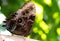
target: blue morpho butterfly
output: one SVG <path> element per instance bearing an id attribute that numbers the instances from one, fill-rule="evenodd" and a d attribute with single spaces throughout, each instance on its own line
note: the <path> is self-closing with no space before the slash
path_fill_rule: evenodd
<path id="1" fill-rule="evenodd" d="M 8 31 L 12 33 L 17 35 L 28 36 L 33 25 L 35 19 L 35 15 L 36 11 L 35 6 L 32 2 L 28 2 L 24 4 L 22 8 L 17 10 L 17 12 L 13 14 L 11 18 L 6 18 L 6 21 L 3 22 L 7 24 L 2 26 L 5 26 Z"/>

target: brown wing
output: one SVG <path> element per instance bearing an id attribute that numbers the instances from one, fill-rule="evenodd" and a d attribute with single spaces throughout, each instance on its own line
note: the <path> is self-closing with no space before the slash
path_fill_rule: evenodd
<path id="1" fill-rule="evenodd" d="M 27 2 L 21 9 L 17 9 L 19 10 L 14 14 L 13 13 L 12 18 L 8 19 L 10 18 L 6 19 L 6 26 L 7 30 L 11 32 L 12 33 L 19 35 L 28 36 L 31 29 L 33 25 L 35 17 L 35 11 L 36 13 L 35 6 L 32 2 Z"/>

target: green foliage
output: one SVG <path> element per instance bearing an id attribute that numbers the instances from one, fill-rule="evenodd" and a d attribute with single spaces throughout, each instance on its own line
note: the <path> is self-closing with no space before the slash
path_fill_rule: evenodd
<path id="1" fill-rule="evenodd" d="M 48 2 L 45 0 L 46 1 L 42 0 L 30 0 L 35 3 L 33 4 L 38 4 L 35 6 L 40 5 L 37 7 L 41 6 L 40 7 L 41 10 L 39 14 L 37 13 L 36 14 L 36 16 L 33 28 L 31 33 L 29 37 L 35 39 L 42 41 L 60 41 L 59 38 L 60 40 L 60 10 L 58 6 L 58 0 L 49 0 Z M 8 0 L 7 3 L 8 1 L 8 5 L 1 5 L 2 9 L 1 7 L 1 12 L 5 14 L 7 18 L 8 17 L 11 17 L 9 15 L 14 12 L 19 8 L 21 8 L 21 6 L 27 1 L 25 0 Z M 39 12 L 37 11 L 35 12 Z M 42 8 L 43 8 L 44 9 L 42 9 Z M 39 10 L 40 9 L 38 9 L 38 10 Z M 42 11 L 42 14 L 41 12 Z"/>
<path id="2" fill-rule="evenodd" d="M 4 4 L 4 0 L 2 1 L 2 3 L 1 3 L 1 12 L 4 13 L 4 14 L 6 17 L 10 17 L 11 14 L 15 13 L 18 9 L 21 8 L 21 7 L 24 4 L 25 0 L 6 0 Z M 9 14 L 7 15 L 7 14 Z M 8 15 L 9 15 L 9 16 Z"/>

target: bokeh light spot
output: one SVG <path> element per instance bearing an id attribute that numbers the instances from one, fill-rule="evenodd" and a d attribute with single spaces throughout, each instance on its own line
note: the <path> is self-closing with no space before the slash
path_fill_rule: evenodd
<path id="1" fill-rule="evenodd" d="M 36 27 L 35 26 L 33 30 L 36 34 L 38 32 L 38 28 Z"/>
<path id="2" fill-rule="evenodd" d="M 50 32 L 49 31 L 48 25 L 43 21 L 42 22 L 41 21 L 39 25 L 45 32 L 46 33 Z"/>
<path id="3" fill-rule="evenodd" d="M 26 37 L 29 38 L 30 38 L 30 34 L 29 36 Z"/>
<path id="4" fill-rule="evenodd" d="M 44 1 L 47 5 L 51 6 L 52 4 L 51 0 L 44 0 Z"/>
<path id="5" fill-rule="evenodd" d="M 43 33 L 43 31 L 39 30 L 38 33 L 40 35 L 44 34 Z"/>
<path id="6" fill-rule="evenodd" d="M 60 10 L 60 0 L 56 0 L 58 1 L 58 6 Z"/>
<path id="7" fill-rule="evenodd" d="M 35 8 L 36 6 L 36 12 L 39 14 L 43 13 L 43 8 L 40 4 L 36 3 Z"/>
<path id="8" fill-rule="evenodd" d="M 42 34 L 41 37 L 44 41 L 47 37 L 45 34 Z"/>
<path id="9" fill-rule="evenodd" d="M 43 18 L 43 6 L 35 2 L 34 2 L 36 9 L 36 22 L 37 22 L 41 21 Z M 39 21 L 37 21 L 37 20 L 38 20 Z"/>
<path id="10" fill-rule="evenodd" d="M 53 18 L 56 19 L 59 17 L 59 13 L 57 12 L 56 11 L 53 15 Z"/>
<path id="11" fill-rule="evenodd" d="M 57 33 L 60 37 L 60 28 L 57 28 Z"/>
<path id="12" fill-rule="evenodd" d="M 55 24 L 58 25 L 59 24 L 59 20 L 60 20 L 58 17 L 55 21 Z"/>

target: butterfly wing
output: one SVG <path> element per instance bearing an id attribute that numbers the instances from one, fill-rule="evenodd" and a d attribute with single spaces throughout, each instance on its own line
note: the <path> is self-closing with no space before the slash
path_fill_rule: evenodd
<path id="1" fill-rule="evenodd" d="M 36 13 L 35 6 L 32 2 L 27 2 L 27 4 L 26 2 L 22 8 L 17 10 L 17 12 L 13 14 L 11 18 L 7 18 L 6 21 L 6 29 L 12 33 L 19 35 L 26 36 L 28 36 L 33 25 L 35 17 L 35 11 Z"/>

